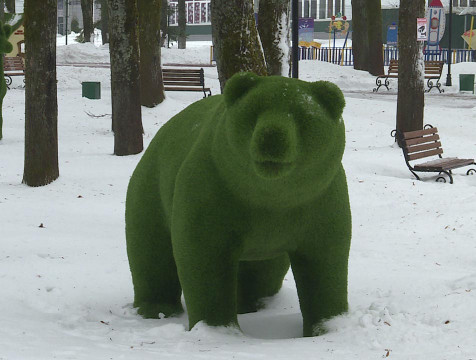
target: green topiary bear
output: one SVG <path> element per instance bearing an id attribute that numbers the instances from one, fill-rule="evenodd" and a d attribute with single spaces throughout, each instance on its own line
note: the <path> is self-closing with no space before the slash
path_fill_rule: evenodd
<path id="1" fill-rule="evenodd" d="M 3 137 L 2 129 L 3 127 L 3 118 L 2 114 L 3 106 L 3 100 L 6 94 L 7 88 L 6 82 L 4 77 L 3 60 L 3 54 L 7 54 L 11 52 L 13 48 L 12 44 L 8 40 L 13 30 L 10 25 L 4 25 L 0 20 L 0 77 L 1 75 L 0 82 L 0 141 Z"/>
<path id="2" fill-rule="evenodd" d="M 196 102 L 174 117 L 160 129 L 139 163 L 130 181 L 126 204 L 126 226 L 127 248 L 135 293 L 134 305 L 145 318 L 156 318 L 161 313 L 168 317 L 183 311 L 180 297 L 183 290 L 191 328 L 202 319 L 209 325 L 237 325 L 237 313 L 257 311 L 261 299 L 278 293 L 290 263 L 295 277 L 303 319 L 305 337 L 323 332 L 322 321 L 347 310 L 347 269 L 351 232 L 351 218 L 345 174 L 341 162 L 344 149 L 345 135 L 342 113 L 345 103 L 341 91 L 333 84 L 322 81 L 311 83 L 277 76 L 259 77 L 250 73 L 238 73 L 228 81 L 223 94 Z"/>

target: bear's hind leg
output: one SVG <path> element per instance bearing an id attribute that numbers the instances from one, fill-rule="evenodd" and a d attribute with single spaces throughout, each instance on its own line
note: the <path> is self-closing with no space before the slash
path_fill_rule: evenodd
<path id="1" fill-rule="evenodd" d="M 238 314 L 254 312 L 263 307 L 262 299 L 268 297 L 275 295 L 280 289 L 284 278 L 289 268 L 289 258 L 286 254 L 273 259 L 258 261 L 242 261 L 239 263 L 238 284 Z"/>
<path id="2" fill-rule="evenodd" d="M 134 307 L 138 308 L 138 313 L 146 318 L 157 318 L 162 314 L 167 317 L 179 314 L 183 312 L 181 301 L 181 288 L 177 273 L 176 265 L 173 257 L 170 233 L 164 225 L 164 217 L 161 213 L 160 201 L 153 191 L 134 191 L 134 185 L 132 181 L 127 194 L 126 211 L 126 228 L 127 250 L 134 288 Z"/>

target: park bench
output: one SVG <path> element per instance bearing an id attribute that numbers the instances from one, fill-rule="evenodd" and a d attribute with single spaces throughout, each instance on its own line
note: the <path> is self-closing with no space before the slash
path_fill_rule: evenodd
<path id="1" fill-rule="evenodd" d="M 416 172 L 435 172 L 447 174 L 451 184 L 453 183 L 452 170 L 458 168 L 476 164 L 474 159 L 460 159 L 455 157 L 443 158 L 442 155 L 443 151 L 437 128 L 426 124 L 425 129 L 416 131 L 404 132 L 397 132 L 403 152 L 406 163 L 409 169 L 418 181 L 420 179 Z M 410 163 L 411 161 L 437 156 L 438 158 L 424 162 L 412 165 Z M 467 175 L 476 173 L 476 169 L 468 169 Z M 439 176 L 436 181 L 446 182 L 445 177 Z"/>
<path id="2" fill-rule="evenodd" d="M 6 83 L 8 89 L 11 89 L 9 87 L 12 83 L 12 76 L 24 76 L 25 67 L 24 66 L 23 58 L 19 56 L 14 57 L 3 57 L 3 65 L 4 75 Z M 22 80 L 25 81 L 25 79 Z"/>
<path id="3" fill-rule="evenodd" d="M 167 68 L 163 68 L 162 71 L 164 87 L 165 91 L 201 91 L 204 93 L 204 97 L 210 96 L 211 92 L 210 88 L 205 87 L 204 80 L 204 72 L 203 68 L 197 69 L 185 69 Z"/>
<path id="4" fill-rule="evenodd" d="M 440 61 L 425 61 L 424 64 L 425 64 L 424 77 L 427 81 L 427 85 L 428 89 L 424 92 L 430 92 L 433 88 L 437 88 L 440 93 L 444 92 L 439 81 L 441 77 L 444 64 L 444 62 Z M 386 74 L 379 75 L 376 79 L 376 83 L 377 87 L 372 90 L 375 92 L 377 92 L 381 86 L 385 86 L 389 91 L 389 79 L 394 78 L 398 79 L 398 60 L 391 60 Z"/>

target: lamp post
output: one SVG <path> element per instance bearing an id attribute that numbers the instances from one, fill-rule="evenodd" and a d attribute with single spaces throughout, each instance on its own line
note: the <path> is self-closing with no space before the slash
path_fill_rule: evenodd
<path id="1" fill-rule="evenodd" d="M 298 43 L 299 39 L 298 34 L 298 0 L 292 0 L 292 9 L 291 7 L 292 13 L 292 78 L 299 78 L 298 71 L 298 62 L 299 52 Z"/>
<path id="2" fill-rule="evenodd" d="M 65 13 L 65 45 L 68 45 L 68 10 L 69 0 L 66 0 L 65 3 L 64 9 Z"/>
<path id="3" fill-rule="evenodd" d="M 449 31 L 448 56 L 448 70 L 446 82 L 446 86 L 452 86 L 451 70 L 452 54 L 452 18 L 453 0 L 449 0 Z"/>

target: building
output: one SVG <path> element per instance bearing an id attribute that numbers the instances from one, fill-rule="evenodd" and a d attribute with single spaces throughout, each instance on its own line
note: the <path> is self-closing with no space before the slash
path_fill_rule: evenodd
<path id="1" fill-rule="evenodd" d="M 79 28 L 83 28 L 83 22 L 81 4 L 81 0 L 58 0 L 57 9 L 58 7 L 58 33 L 64 35 L 65 30 L 66 18 L 68 19 L 68 32 L 72 31 L 71 30 L 71 24 L 74 19 L 79 23 Z M 99 1 L 94 1 L 93 14 L 94 22 L 100 20 L 100 14 L 101 6 Z M 66 14 L 66 9 L 68 10 L 68 14 Z M 68 4 L 65 2 L 68 1 Z"/>
<path id="2" fill-rule="evenodd" d="M 351 16 L 351 0 L 299 0 L 299 11 L 300 17 L 311 17 L 317 20 L 329 20 L 331 17 L 339 14 L 344 15 Z M 199 25 L 210 24 L 210 0 L 190 0 L 186 2 L 186 16 L 188 25 Z M 177 20 L 178 12 L 177 8 L 178 0 L 169 0 L 169 2 L 172 12 L 170 19 L 170 25 L 177 25 Z"/>

